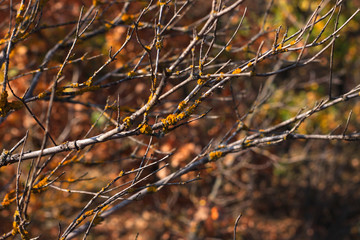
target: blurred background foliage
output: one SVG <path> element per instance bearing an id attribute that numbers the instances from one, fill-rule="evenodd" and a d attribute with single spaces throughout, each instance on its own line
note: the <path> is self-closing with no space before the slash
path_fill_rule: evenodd
<path id="1" fill-rule="evenodd" d="M 360 239 L 360 171 L 359 142 L 290 141 L 274 146 L 250 149 L 244 152 L 230 155 L 199 170 L 202 179 L 186 185 L 168 187 L 131 205 L 117 214 L 110 217 L 93 229 L 88 239 L 134 239 L 139 232 L 139 239 L 231 239 L 236 217 L 242 214 L 238 227 L 238 239 Z M 238 110 L 243 114 L 250 110 L 258 96 L 260 87 L 265 85 L 269 78 L 256 77 L 233 80 L 228 86 L 218 91 L 201 106 L 202 110 L 212 108 L 208 117 L 185 126 L 160 139 L 153 139 L 162 151 L 177 149 L 170 162 L 170 170 L 183 166 L 201 151 L 211 139 L 218 141 L 236 120 L 230 98 L 233 92 L 240 97 Z M 296 115 L 302 107 L 312 108 L 316 102 L 328 97 L 329 79 L 329 59 L 330 51 L 326 51 L 312 64 L 276 75 L 270 82 L 270 93 L 265 101 L 246 118 L 246 124 L 255 132 Z M 62 168 L 65 173 L 59 185 L 63 189 L 95 191 L 117 176 L 121 170 L 134 168 L 145 152 L 146 146 L 139 147 L 136 141 L 127 139 L 96 145 L 86 155 L 78 157 L 78 161 Z M 32 234 L 40 235 L 40 239 L 53 239 L 57 237 L 59 221 L 67 223 L 91 197 L 83 194 L 52 190 L 34 194 L 30 207 L 32 214 Z M 262 41 L 266 50 L 272 47 L 275 29 L 282 25 L 280 37 L 287 28 L 289 36 L 306 23 L 319 2 L 308 0 L 274 0 L 263 30 L 271 30 L 239 52 L 226 52 L 221 57 L 240 62 L 253 57 Z M 359 14 L 341 32 L 335 44 L 333 75 L 333 96 L 341 95 L 360 83 L 360 60 L 359 56 L 360 36 Z M 99 57 L 77 63 L 65 69 L 65 81 L 84 82 L 105 60 L 110 47 L 118 49 L 126 37 L 126 27 L 117 27 L 79 44 L 75 49 L 76 58 L 86 54 Z M 47 49 L 63 38 L 73 26 L 67 25 L 38 32 L 25 41 L 17 44 L 10 58 L 10 77 L 26 72 L 40 64 Z M 305 134 L 341 134 L 351 110 L 348 132 L 358 131 L 360 127 L 360 101 L 351 100 L 315 115 L 301 124 L 297 132 Z M 67 108 L 68 104 L 58 103 L 54 107 L 52 134 L 63 141 L 73 140 L 83 136 L 100 115 L 98 110 L 80 104 Z M 82 102 L 105 105 L 108 97 L 115 101 L 118 93 L 123 107 L 121 114 L 125 116 L 135 108 L 145 103 L 149 94 L 150 83 L 132 81 L 129 85 L 121 85 L 121 90 L 105 89 L 100 93 L 89 93 L 79 96 Z M 36 149 L 40 148 L 42 137 L 41 130 L 30 116 L 23 109 L 14 113 L 0 126 L 1 148 L 8 149 L 22 137 L 27 129 L 34 133 L 28 143 Z M 244 3 L 248 8 L 243 26 L 231 44 L 231 48 L 240 47 L 259 31 L 263 23 L 263 16 L 270 1 L 255 0 Z M 91 1 L 62 1 L 48 2 L 43 17 L 48 25 L 77 20 L 81 6 L 90 7 Z M 135 40 L 128 45 L 115 63 L 107 67 L 106 72 L 122 66 L 125 74 L 131 69 L 127 66 L 141 51 Z M 211 8 L 210 1 L 198 0 L 189 14 L 181 20 L 183 24 L 205 16 Z M 16 165 L 0 170 L 0 186 L 2 195 L 7 193 L 14 183 Z M 15 204 L 0 210 L 0 232 L 5 233 L 11 226 Z M 188 35 L 179 35 L 176 42 L 164 40 L 165 51 L 179 52 L 191 38 L 191 30 Z M 360 5 L 360 0 L 344 1 L 339 21 L 339 27 Z M 30 76 L 25 76 L 10 82 L 20 96 L 26 89 Z M 56 73 L 56 69 L 46 73 L 40 86 L 40 90 L 46 90 Z M 110 20 L 122 6 L 122 1 L 101 12 Z M 261 72 L 273 69 L 278 59 L 274 58 L 263 63 L 256 69 Z M 241 17 L 240 13 L 229 22 L 220 22 L 232 32 Z M 43 120 L 47 104 L 43 101 L 33 112 Z M 94 131 L 99 133 L 109 127 L 103 117 L 97 123 Z M 136 1 L 131 6 L 130 11 L 136 12 L 147 3 Z M 184 97 L 191 89 L 184 89 L 172 96 L 175 100 Z M 48 67 L 55 67 L 62 63 L 64 55 L 60 54 Z M 152 39 L 154 33 L 150 30 L 142 32 L 142 39 Z M 197 177 L 198 171 L 182 176 L 183 181 Z M 290 52 L 284 61 L 296 60 L 297 55 Z M 316 25 L 313 31 L 313 38 L 322 30 L 321 25 Z M 134 176 L 128 175 L 115 185 L 120 186 Z M 217 44 L 225 44 L 227 39 L 220 36 Z M 140 135 L 136 140 L 146 142 L 149 138 Z M 315 48 L 306 53 L 310 56 L 320 50 Z M 49 170 L 57 166 L 55 162 L 48 165 Z M 0 9 L 0 17 L 9 14 Z M 6 33 L 7 27 L 2 25 L 2 34 Z M 330 28 L 325 31 L 325 36 L 332 32 Z M 155 178 L 161 178 L 164 173 L 160 172 Z M 71 128 L 64 132 L 70 122 Z M 171 100 L 163 105 L 172 105 Z M 157 155 L 152 149 L 150 154 Z M 170 82 L 169 87 L 176 85 Z"/>

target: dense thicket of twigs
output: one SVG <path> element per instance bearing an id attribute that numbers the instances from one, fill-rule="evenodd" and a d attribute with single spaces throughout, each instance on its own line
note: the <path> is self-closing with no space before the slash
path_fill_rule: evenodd
<path id="1" fill-rule="evenodd" d="M 56 1 L 37 0 L 33 1 L 0 1 L 1 30 L 0 79 L 2 85 L 0 103 L 1 126 L 0 193 L 2 200 L 0 214 L 2 239 L 17 237 L 24 239 L 36 238 L 85 239 L 89 236 L 112 238 L 165 239 L 202 239 L 206 237 L 262 239 L 287 239 L 299 237 L 359 236 L 360 209 L 351 203 L 360 199 L 358 195 L 348 196 L 360 183 L 359 179 L 353 177 L 360 164 L 356 151 L 360 136 L 360 106 L 358 102 L 360 91 L 356 59 L 359 12 L 356 1 L 305 1 L 291 4 L 284 1 L 207 0 L 111 1 Z M 332 199 L 333 194 L 338 194 L 340 200 Z M 317 222 L 325 214 L 327 220 Z M 319 207 L 323 197 L 324 206 Z"/>

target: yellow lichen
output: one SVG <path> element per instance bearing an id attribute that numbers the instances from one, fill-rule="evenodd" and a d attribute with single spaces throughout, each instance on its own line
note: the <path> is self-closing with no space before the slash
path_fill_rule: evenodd
<path id="1" fill-rule="evenodd" d="M 84 213 L 85 216 L 90 216 L 94 214 L 94 210 L 90 210 Z"/>
<path id="2" fill-rule="evenodd" d="M 11 233 L 13 236 L 17 234 L 19 231 L 19 227 L 18 229 L 19 226 L 17 221 L 13 221 L 13 228 L 11 232 Z"/>
<path id="3" fill-rule="evenodd" d="M 241 73 L 242 70 L 239 68 L 235 69 L 232 73 L 233 74 L 237 74 Z"/>
<path id="4" fill-rule="evenodd" d="M 99 0 L 93 0 L 93 4 L 95 8 L 100 2 Z"/>
<path id="5" fill-rule="evenodd" d="M 107 111 L 109 109 L 113 111 L 116 111 L 120 108 L 116 105 L 106 105 L 105 108 Z"/>
<path id="6" fill-rule="evenodd" d="M 29 235 L 28 231 L 25 230 L 23 226 L 18 228 L 20 229 L 19 230 L 21 237 L 22 240 L 29 240 L 30 238 L 29 239 Z"/>
<path id="7" fill-rule="evenodd" d="M 178 121 L 177 116 L 178 115 L 173 114 L 169 114 L 165 119 L 161 119 L 162 125 L 163 123 L 163 130 L 166 131 L 170 125 L 173 125 Z"/>
<path id="8" fill-rule="evenodd" d="M 85 216 L 83 215 L 76 220 L 76 224 L 80 224 L 85 218 Z"/>
<path id="9" fill-rule="evenodd" d="M 282 42 L 280 45 L 279 43 L 279 45 L 276 49 L 276 51 L 278 51 L 282 50 L 283 46 Z"/>
<path id="10" fill-rule="evenodd" d="M 99 213 L 102 213 L 109 208 L 109 205 L 104 205 L 106 206 L 102 207 Z"/>
<path id="11" fill-rule="evenodd" d="M 92 86 L 93 82 L 93 78 L 91 76 L 84 84 L 87 86 Z"/>
<path id="12" fill-rule="evenodd" d="M 158 3 L 159 6 L 165 5 L 166 4 L 166 0 L 159 0 Z"/>
<path id="13" fill-rule="evenodd" d="M 186 107 L 185 114 L 190 115 L 191 115 L 197 106 L 198 105 L 194 104 L 192 105 L 187 108 Z"/>
<path id="14" fill-rule="evenodd" d="M 125 123 L 127 127 L 130 127 L 132 125 L 132 121 L 130 117 L 125 117 L 127 118 L 124 118 L 123 122 Z"/>
<path id="15" fill-rule="evenodd" d="M 146 104 L 148 104 L 152 101 L 153 97 L 153 93 L 151 93 Z M 149 109 L 146 109 L 147 111 L 150 110 L 150 104 L 148 107 Z"/>
<path id="16" fill-rule="evenodd" d="M 174 114 L 169 114 L 171 115 L 168 115 L 166 119 L 169 124 L 172 125 L 176 123 L 177 122 L 176 117 Z"/>
<path id="17" fill-rule="evenodd" d="M 109 23 L 105 23 L 105 27 L 106 29 L 110 29 L 112 26 L 113 25 Z"/>
<path id="18" fill-rule="evenodd" d="M 178 110 L 181 111 L 182 111 L 187 104 L 185 101 L 181 101 L 178 106 Z"/>
<path id="19" fill-rule="evenodd" d="M 48 183 L 48 178 L 46 177 L 44 178 L 40 181 L 31 189 L 33 191 L 31 192 L 38 193 L 45 191 L 47 188 L 46 184 Z"/>
<path id="20" fill-rule="evenodd" d="M 214 161 L 218 159 L 222 156 L 223 152 L 219 151 L 212 151 L 214 152 L 210 152 L 209 155 L 209 159 L 210 161 Z"/>
<path id="21" fill-rule="evenodd" d="M 15 19 L 16 24 L 17 24 L 21 23 L 24 18 L 23 16 L 25 8 L 25 4 L 21 4 Z"/>
<path id="22" fill-rule="evenodd" d="M 177 118 L 178 122 L 179 121 L 185 118 L 186 116 L 187 115 L 183 112 L 181 113 L 179 113 L 176 118 Z"/>
<path id="23" fill-rule="evenodd" d="M 64 166 L 67 165 L 71 163 L 79 162 L 80 160 L 84 158 L 84 154 L 80 155 L 80 156 L 77 154 L 75 155 L 70 159 L 67 160 L 61 163 L 63 164 L 60 165 Z"/>
<path id="24" fill-rule="evenodd" d="M 150 126 L 146 123 L 144 123 L 141 127 L 139 131 L 144 134 L 150 134 L 152 133 L 152 129 L 151 126 Z"/>
<path id="25" fill-rule="evenodd" d="M 250 145 L 251 141 L 252 140 L 245 140 L 244 143 L 246 145 Z"/>
<path id="26" fill-rule="evenodd" d="M 201 79 L 200 77 L 197 81 L 198 86 L 199 85 L 202 85 L 206 83 L 206 79 Z"/>
<path id="27" fill-rule="evenodd" d="M 156 49 L 160 50 L 163 46 L 163 42 L 160 40 L 157 41 L 155 47 L 156 45 Z"/>
<path id="28" fill-rule="evenodd" d="M 8 40 L 4 38 L 0 40 L 0 45 L 1 45 L 7 42 Z"/>
<path id="29" fill-rule="evenodd" d="M 136 73 L 134 71 L 130 71 L 130 73 L 129 71 L 127 75 L 130 77 L 132 77 L 136 75 Z"/>
<path id="30" fill-rule="evenodd" d="M 123 14 L 121 18 L 121 19 L 124 23 L 128 24 L 132 23 L 133 19 L 134 19 L 134 15 L 128 14 Z"/>
<path id="31" fill-rule="evenodd" d="M 148 187 L 147 188 L 147 192 L 153 193 L 157 192 L 157 187 L 155 186 L 150 186 Z"/>
<path id="32" fill-rule="evenodd" d="M 2 204 L 3 207 L 5 207 L 9 205 L 14 201 L 15 201 L 16 197 L 15 199 L 15 192 L 16 191 L 12 190 L 6 194 L 1 204 Z"/>

